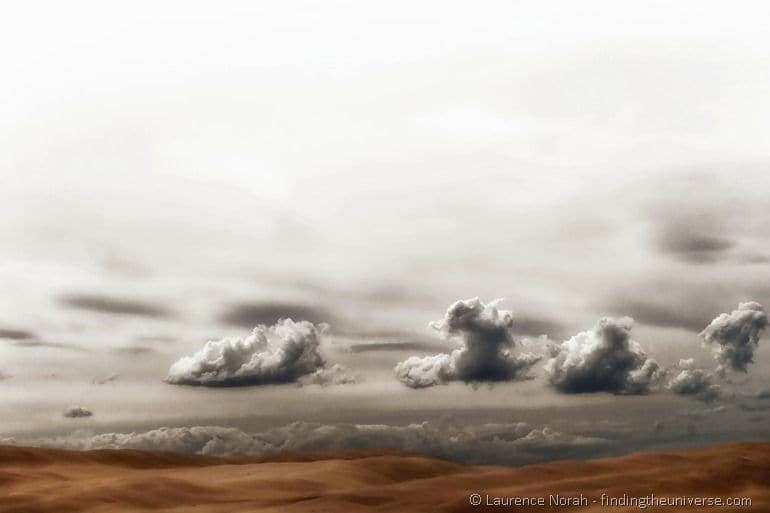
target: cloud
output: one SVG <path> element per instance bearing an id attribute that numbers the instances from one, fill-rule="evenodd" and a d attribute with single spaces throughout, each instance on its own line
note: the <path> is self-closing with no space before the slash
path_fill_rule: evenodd
<path id="1" fill-rule="evenodd" d="M 505 381 L 525 379 L 530 368 L 543 357 L 529 353 L 514 355 L 513 350 L 515 345 L 513 337 L 514 323 L 511 312 L 496 309 L 498 302 L 484 304 L 477 298 L 461 300 L 450 306 L 443 319 L 430 325 L 440 333 L 446 341 L 455 340 L 461 346 L 452 352 L 423 357 L 413 356 L 397 364 L 394 370 L 397 377 L 404 384 L 412 388 L 423 388 L 454 381 L 462 381 L 467 383 Z"/>
<path id="2" fill-rule="evenodd" d="M 754 352 L 761 336 L 768 323 L 768 316 L 761 304 L 752 301 L 738 304 L 738 309 L 729 313 L 723 313 L 718 316 L 701 332 L 700 336 L 709 344 L 716 344 L 714 352 L 718 365 L 717 371 L 723 375 L 727 370 L 747 372 L 747 366 L 754 361 Z"/>
<path id="3" fill-rule="evenodd" d="M 137 345 L 129 345 L 131 346 L 118 347 L 111 350 L 113 353 L 126 355 L 131 356 L 143 356 L 151 354 L 156 353 L 156 350 L 150 347 Z"/>
<path id="4" fill-rule="evenodd" d="M 61 349 L 75 351 L 85 351 L 84 347 L 74 344 L 70 344 L 44 341 L 40 340 L 19 340 L 13 343 L 14 347 L 35 348 L 46 348 Z"/>
<path id="5" fill-rule="evenodd" d="M 721 392 L 720 386 L 713 383 L 714 378 L 712 374 L 702 369 L 696 368 L 693 359 L 684 359 L 679 361 L 679 366 L 680 372 L 668 383 L 668 389 L 679 395 L 690 396 L 705 402 L 710 402 L 715 400 L 720 396 Z"/>
<path id="6" fill-rule="evenodd" d="M 134 339 L 138 342 L 145 343 L 162 343 L 164 344 L 177 342 L 178 339 L 176 337 L 165 335 L 147 335 L 145 336 L 139 336 Z"/>
<path id="7" fill-rule="evenodd" d="M 220 321 L 233 326 L 249 328 L 258 325 L 272 325 L 283 319 L 289 318 L 319 324 L 332 320 L 332 316 L 325 309 L 309 305 L 289 303 L 257 302 L 255 303 L 240 303 L 229 306 L 220 316 Z"/>
<path id="8" fill-rule="evenodd" d="M 326 328 L 323 324 L 318 326 L 308 321 L 295 322 L 290 319 L 284 319 L 272 326 L 258 325 L 247 338 L 234 337 L 207 342 L 201 350 L 191 356 L 181 358 L 171 366 L 166 381 L 171 384 L 212 386 L 246 386 L 295 382 L 300 378 L 324 370 L 327 366 L 319 350 L 322 335 Z"/>
<path id="9" fill-rule="evenodd" d="M 78 406 L 76 407 L 71 407 L 66 410 L 62 415 L 66 418 L 81 418 L 90 417 L 94 414 L 89 410 L 83 407 Z"/>
<path id="10" fill-rule="evenodd" d="M 730 252 L 736 245 L 734 239 L 735 229 L 731 229 L 728 220 L 730 207 L 722 207 L 718 201 L 704 202 L 700 196 L 693 203 L 686 203 L 679 199 L 654 205 L 649 213 L 653 221 L 654 240 L 658 250 L 686 263 L 697 264 L 713 263 L 730 257 Z"/>
<path id="11" fill-rule="evenodd" d="M 421 352 L 434 351 L 437 349 L 437 344 L 428 342 L 410 341 L 408 342 L 379 342 L 352 344 L 349 349 L 352 353 L 375 352 L 400 351 L 423 351 Z"/>
<path id="12" fill-rule="evenodd" d="M 77 434 L 69 438 L 38 440 L 32 444 L 88 450 L 99 449 L 135 449 L 221 456 L 245 456 L 260 457 L 293 452 L 319 452 L 365 450 L 389 450 L 423 454 L 475 463 L 521 464 L 556 458 L 585 457 L 610 446 L 608 440 L 558 432 L 547 427 L 533 428 L 522 422 L 468 425 L 445 422 L 424 422 L 405 425 L 359 424 L 327 424 L 298 422 L 257 433 L 248 433 L 235 428 L 208 426 L 161 428 L 141 433 L 109 433 L 92 436 Z M 17 441 L 27 444 L 31 441 Z"/>
<path id="13" fill-rule="evenodd" d="M 25 340 L 35 338 L 35 334 L 31 332 L 24 330 L 0 328 L 0 339 L 21 340 Z"/>
<path id="14" fill-rule="evenodd" d="M 645 394 L 662 379 L 663 371 L 655 361 L 647 356 L 638 343 L 629 337 L 634 321 L 629 318 L 602 318 L 592 330 L 581 332 L 559 345 L 552 348 L 552 355 L 545 367 L 549 382 L 556 389 L 565 393 L 610 392 L 618 394 Z"/>
<path id="15" fill-rule="evenodd" d="M 76 293 L 61 296 L 57 299 L 58 303 L 69 308 L 73 308 L 95 312 L 118 315 L 135 316 L 153 318 L 166 318 L 172 316 L 172 311 L 168 308 L 162 305 L 148 302 L 118 298 L 93 294 L 80 294 Z"/>
<path id="16" fill-rule="evenodd" d="M 734 242 L 726 238 L 699 232 L 685 226 L 670 227 L 659 236 L 658 243 L 659 249 L 689 263 L 701 264 L 710 263 L 723 259 L 727 251 L 734 247 Z"/>

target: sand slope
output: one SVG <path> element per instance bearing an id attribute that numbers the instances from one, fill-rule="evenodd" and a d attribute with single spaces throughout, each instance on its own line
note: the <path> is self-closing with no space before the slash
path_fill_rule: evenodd
<path id="1" fill-rule="evenodd" d="M 658 511 L 599 507 L 533 507 L 527 508 L 470 506 L 468 496 L 473 492 L 495 496 L 544 496 L 559 494 L 597 496 L 603 492 L 613 495 L 681 494 L 692 495 L 751 496 L 754 504 L 749 508 L 710 508 L 706 511 L 770 511 L 770 443 L 740 443 L 682 452 L 636 454 L 623 457 L 580 462 L 566 461 L 517 468 L 468 466 L 419 456 L 383 454 L 326 455 L 301 457 L 301 461 L 267 461 L 225 459 L 134 451 L 103 451 L 81 452 L 10 447 L 0 447 L 0 513 L 128 512 L 133 511 L 223 513 L 250 512 L 399 512 L 530 511 Z M 659 511 L 680 511 L 669 507 Z"/>

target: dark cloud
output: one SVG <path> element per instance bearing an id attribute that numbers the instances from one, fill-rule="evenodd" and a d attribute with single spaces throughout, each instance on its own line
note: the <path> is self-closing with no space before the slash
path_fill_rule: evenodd
<path id="1" fill-rule="evenodd" d="M 156 350 L 150 347 L 144 346 L 126 346 L 124 347 L 113 348 L 112 352 L 119 354 L 127 355 L 132 356 L 141 356 L 156 353 Z"/>
<path id="2" fill-rule="evenodd" d="M 422 291 L 416 291 L 401 285 L 392 283 L 377 285 L 363 284 L 350 288 L 341 287 L 317 281 L 307 277 L 300 279 L 296 279 L 292 277 L 276 277 L 275 273 L 263 273 L 258 276 L 258 280 L 262 285 L 299 290 L 304 295 L 310 295 L 322 301 L 332 298 L 336 300 L 351 301 L 358 303 L 364 302 L 374 305 L 386 305 L 425 304 L 433 302 L 436 298 Z"/>
<path id="3" fill-rule="evenodd" d="M 84 347 L 74 344 L 61 343 L 38 340 L 17 340 L 13 345 L 17 347 L 32 348 L 44 348 L 61 349 L 75 351 L 86 351 Z"/>
<path id="4" fill-rule="evenodd" d="M 172 316 L 172 310 L 162 305 L 142 301 L 91 294 L 68 294 L 61 296 L 57 299 L 58 303 L 66 307 L 108 314 L 145 317 L 154 318 L 166 318 Z"/>
<path id="5" fill-rule="evenodd" d="M 460 347 L 452 352 L 423 357 L 413 356 L 399 363 L 394 369 L 398 379 L 410 388 L 424 388 L 452 381 L 462 381 L 467 383 L 504 381 L 526 379 L 529 369 L 543 357 L 528 353 L 517 355 L 513 353 L 515 343 L 513 338 L 514 322 L 510 312 L 497 309 L 497 301 L 485 305 L 477 298 L 461 300 L 450 306 L 442 320 L 432 324 L 433 328 L 440 332 L 446 341 L 456 341 Z"/>
<path id="6" fill-rule="evenodd" d="M 62 415 L 66 418 L 81 418 L 90 417 L 94 414 L 91 411 L 83 407 L 77 406 L 75 407 L 71 407 L 66 410 Z"/>
<path id="7" fill-rule="evenodd" d="M 317 326 L 307 321 L 294 322 L 290 319 L 284 319 L 272 326 L 258 325 L 247 338 L 234 337 L 207 342 L 201 350 L 191 356 L 181 358 L 171 366 L 166 381 L 171 384 L 212 386 L 245 386 L 297 382 L 300 378 L 317 373 L 322 374 L 327 365 L 319 350 L 322 335 L 326 325 Z"/>
<path id="8" fill-rule="evenodd" d="M 552 355 L 545 367 L 549 382 L 556 389 L 565 393 L 609 392 L 619 394 L 645 394 L 662 379 L 663 372 L 655 360 L 648 358 L 638 343 L 629 337 L 634 321 L 629 318 L 602 318 L 592 330 L 581 332 L 557 346 L 553 346 Z"/>
<path id="9" fill-rule="evenodd" d="M 671 391 L 679 395 L 690 396 L 705 402 L 710 402 L 716 400 L 721 395 L 721 388 L 714 383 L 714 376 L 710 373 L 704 370 L 695 367 L 693 359 L 682 359 L 679 363 L 680 372 L 669 382 L 668 387 Z"/>
<path id="10" fill-rule="evenodd" d="M 438 345 L 434 343 L 414 341 L 408 341 L 406 342 L 378 342 L 354 344 L 349 347 L 350 351 L 354 353 L 373 352 L 402 351 L 417 351 L 426 352 L 435 351 L 439 349 Z"/>
<path id="11" fill-rule="evenodd" d="M 716 317 L 700 334 L 707 344 L 716 344 L 715 357 L 719 364 L 717 371 L 722 374 L 728 370 L 747 372 L 747 366 L 754 361 L 754 353 L 760 338 L 768 323 L 768 316 L 761 304 L 754 302 L 739 303 L 738 308 L 730 313 L 723 313 Z"/>
<path id="12" fill-rule="evenodd" d="M 691 182 L 677 196 L 675 200 L 669 199 L 649 206 L 647 213 L 652 221 L 653 237 L 658 250 L 681 261 L 694 264 L 707 264 L 731 258 L 731 250 L 737 247 L 734 238 L 736 230 L 731 229 L 734 206 L 718 199 L 708 201 L 701 197 L 681 198 L 686 189 L 698 185 Z"/>
<path id="13" fill-rule="evenodd" d="M 415 333 L 403 330 L 379 329 L 373 328 L 375 329 L 335 329 L 334 334 L 342 337 L 364 339 L 364 340 L 403 339 L 413 338 L 419 335 Z"/>
<path id="14" fill-rule="evenodd" d="M 255 302 L 253 303 L 240 303 L 229 306 L 220 316 L 220 321 L 233 326 L 249 328 L 262 324 L 267 325 L 276 324 L 279 320 L 289 318 L 318 324 L 333 321 L 332 315 L 324 309 L 316 306 L 291 303 L 269 302 Z"/>
<path id="15" fill-rule="evenodd" d="M 35 338 L 36 336 L 34 333 L 24 330 L 0 328 L 0 339 L 21 340 L 25 340 Z"/>
<path id="16" fill-rule="evenodd" d="M 458 424 L 451 422 L 425 422 L 406 425 L 328 424 L 299 422 L 257 433 L 248 433 L 235 428 L 212 426 L 165 428 L 136 433 L 111 433 L 36 442 L 40 444 L 80 449 L 132 449 L 223 456 L 269 456 L 284 453 L 294 453 L 364 450 L 391 450 L 429 455 L 474 463 L 522 464 L 556 458 L 585 457 L 608 447 L 610 443 L 603 439 L 562 433 L 546 427 L 533 428 L 522 422 L 495 424 Z"/>
<path id="17" fill-rule="evenodd" d="M 177 337 L 162 335 L 149 335 L 147 336 L 139 336 L 134 339 L 138 342 L 147 343 L 173 343 L 177 341 Z"/>
<path id="18" fill-rule="evenodd" d="M 723 259 L 729 250 L 735 246 L 734 242 L 728 239 L 696 231 L 690 227 L 682 226 L 670 227 L 659 236 L 658 243 L 659 249 L 684 261 L 697 264 L 711 263 Z"/>

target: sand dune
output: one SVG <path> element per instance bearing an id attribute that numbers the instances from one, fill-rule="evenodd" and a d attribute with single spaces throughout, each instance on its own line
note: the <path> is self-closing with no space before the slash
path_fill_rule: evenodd
<path id="1" fill-rule="evenodd" d="M 753 506 L 740 508 L 716 507 L 692 511 L 770 511 L 770 443 L 739 443 L 681 452 L 635 454 L 623 457 L 580 462 L 566 461 L 516 468 L 471 466 L 419 456 L 376 453 L 309 455 L 272 461 L 229 459 L 123 450 L 80 452 L 32 448 L 0 447 L 0 513 L 128 512 L 133 511 L 221 513 L 254 512 L 401 512 L 532 511 L 642 511 L 635 508 L 605 507 L 591 503 L 587 506 L 553 507 L 471 506 L 468 495 L 476 491 L 484 497 L 547 497 L 552 494 L 598 498 L 602 492 L 612 496 L 681 495 L 696 496 L 751 497 Z M 681 511 L 687 508 L 666 507 L 644 511 Z"/>

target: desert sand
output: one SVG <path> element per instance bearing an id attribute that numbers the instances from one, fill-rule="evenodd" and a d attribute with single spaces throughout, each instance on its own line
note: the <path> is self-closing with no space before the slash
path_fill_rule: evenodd
<path id="1" fill-rule="evenodd" d="M 587 461 L 565 461 L 514 468 L 472 466 L 415 455 L 372 453 L 289 456 L 273 461 L 218 458 L 123 450 L 79 452 L 34 448 L 0 447 L 0 513 L 132 512 L 136 511 L 220 513 L 253 512 L 401 512 L 532 511 L 682 511 L 688 508 L 671 507 L 646 509 L 606 507 L 591 503 L 587 506 L 553 507 L 471 506 L 468 495 L 475 492 L 492 497 L 547 497 L 552 494 L 598 498 L 602 492 L 612 496 L 632 495 L 751 496 L 753 506 L 740 508 L 719 507 L 690 509 L 694 511 L 770 511 L 770 443 L 738 443 L 677 452 L 647 453 Z"/>

